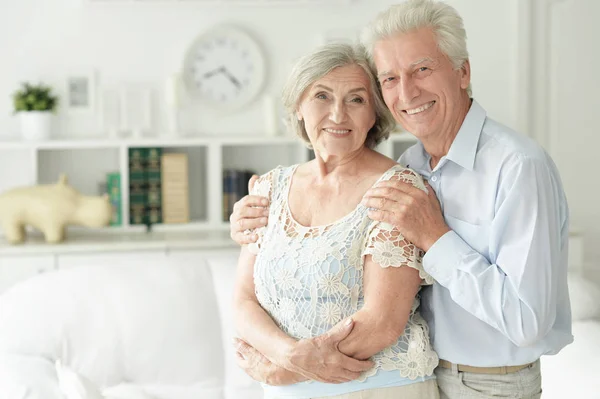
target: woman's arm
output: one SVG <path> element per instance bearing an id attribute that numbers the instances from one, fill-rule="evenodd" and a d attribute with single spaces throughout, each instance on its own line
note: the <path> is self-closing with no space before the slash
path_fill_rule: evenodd
<path id="1" fill-rule="evenodd" d="M 235 322 L 238 333 L 242 339 L 255 348 L 271 362 L 284 369 L 301 375 L 307 379 L 312 379 L 323 382 L 334 383 L 346 382 L 358 378 L 361 372 L 371 367 L 371 362 L 360 361 L 347 356 L 339 352 L 337 345 L 340 340 L 346 337 L 351 326 L 341 324 L 338 328 L 323 336 L 297 341 L 282 331 L 260 305 L 256 297 L 253 276 L 255 257 L 244 245 L 241 252 L 238 264 L 234 296 L 234 306 Z M 298 382 L 298 375 L 287 375 L 286 381 Z"/>
<path id="2" fill-rule="evenodd" d="M 371 255 L 366 255 L 364 266 L 364 306 L 351 317 L 356 325 L 347 338 L 340 342 L 339 349 L 342 353 L 357 359 L 366 359 L 395 343 L 403 333 L 422 280 L 417 270 L 409 266 L 384 268 L 374 262 Z"/>
<path id="3" fill-rule="evenodd" d="M 308 379 L 295 373 L 290 372 L 277 364 L 280 360 L 277 355 L 285 350 L 284 348 L 294 344 L 295 340 L 280 330 L 270 317 L 259 304 L 255 294 L 253 275 L 254 265 L 256 256 L 249 251 L 247 247 L 243 245 L 238 262 L 234 295 L 234 305 L 235 323 L 238 333 L 243 340 L 247 342 L 265 357 L 277 370 L 269 369 L 264 371 L 270 376 L 264 376 L 264 380 L 275 378 L 270 374 L 275 371 L 278 379 L 281 379 L 290 384 Z"/>

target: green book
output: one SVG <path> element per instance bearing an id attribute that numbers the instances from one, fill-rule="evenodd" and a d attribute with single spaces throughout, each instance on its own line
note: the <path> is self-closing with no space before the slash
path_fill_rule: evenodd
<path id="1" fill-rule="evenodd" d="M 122 223 L 122 211 L 121 182 L 121 177 L 119 172 L 107 173 L 107 192 L 112 208 L 112 214 L 110 224 L 112 226 L 120 226 Z"/>
<path id="2" fill-rule="evenodd" d="M 147 153 L 147 148 L 129 148 L 129 158 L 128 162 L 129 170 L 129 222 L 131 225 L 146 224 L 145 215 L 147 191 L 146 187 L 147 183 L 146 171 Z"/>
<path id="3" fill-rule="evenodd" d="M 146 154 L 146 207 L 146 219 L 148 223 L 153 224 L 162 223 L 162 205 L 161 182 L 161 164 L 162 148 L 148 148 Z"/>

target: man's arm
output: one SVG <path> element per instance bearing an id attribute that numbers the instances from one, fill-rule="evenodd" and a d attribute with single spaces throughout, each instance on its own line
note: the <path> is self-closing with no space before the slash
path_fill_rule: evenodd
<path id="1" fill-rule="evenodd" d="M 561 220 L 560 213 L 562 193 L 559 182 L 555 181 L 548 166 L 539 161 L 524 159 L 512 167 L 500 184 L 496 213 L 490 228 L 490 261 L 476 251 L 454 232 L 447 233 L 429 250 L 424 259 L 424 267 L 440 284 L 449 289 L 455 302 L 480 319 L 498 330 L 518 346 L 530 346 L 545 336 L 555 322 L 557 297 L 556 284 L 566 266 L 561 256 L 562 247 L 567 244 L 561 239 L 563 229 L 567 229 L 566 220 Z"/>
<path id="2" fill-rule="evenodd" d="M 241 252 L 237 270 L 236 283 L 234 294 L 234 307 L 236 327 L 241 338 L 255 348 L 271 362 L 286 369 L 302 375 L 307 378 L 330 383 L 340 383 L 356 379 L 362 371 L 369 369 L 373 364 L 369 361 L 362 361 L 354 359 L 343 354 L 338 350 L 338 343 L 347 336 L 352 329 L 354 323 L 341 323 L 326 334 L 310 339 L 304 339 L 297 341 L 282 331 L 259 304 L 255 294 L 253 274 L 255 257 L 244 245 Z"/>
<path id="3" fill-rule="evenodd" d="M 380 210 L 369 213 L 372 218 L 394 224 L 413 242 L 427 251 L 423 261 L 425 270 L 434 277 L 436 281 L 449 290 L 454 301 L 469 312 L 496 329 L 518 346 L 529 346 L 547 334 L 555 320 L 556 300 L 556 283 L 562 272 L 561 247 L 566 244 L 561 240 L 562 231 L 567 228 L 561 219 L 559 210 L 563 199 L 560 184 L 543 161 L 520 158 L 511 165 L 499 185 L 496 210 L 493 222 L 489 226 L 489 244 L 490 260 L 475 250 L 453 230 L 439 235 L 442 230 L 432 231 L 425 218 L 421 219 L 419 215 L 439 212 L 438 223 L 443 220 L 438 205 L 426 199 L 419 193 L 412 193 L 404 187 L 385 187 L 386 192 L 371 192 L 364 202 L 375 208 L 382 203 L 380 198 L 387 198 Z"/>

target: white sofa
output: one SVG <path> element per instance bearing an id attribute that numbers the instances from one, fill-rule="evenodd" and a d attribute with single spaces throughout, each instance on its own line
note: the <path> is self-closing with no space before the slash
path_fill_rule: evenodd
<path id="1" fill-rule="evenodd" d="M 105 265 L 82 266 L 41 275 L 16 285 L 0 297 L 0 399 L 262 399 L 262 388 L 236 367 L 233 348 L 230 343 L 233 335 L 231 303 L 236 257 L 236 250 L 203 259 L 196 257 L 180 257 L 166 265 L 162 259 L 137 261 L 132 258 L 127 265 Z M 571 397 L 600 398 L 600 383 L 597 361 L 600 357 L 600 322 L 593 319 L 600 316 L 600 291 L 576 275 L 570 273 L 570 283 L 573 306 L 575 342 L 556 356 L 545 356 L 542 361 L 544 399 Z"/>
<path id="2" fill-rule="evenodd" d="M 44 274 L 15 285 L 0 297 L 0 399 L 95 399 L 99 398 L 160 399 L 262 399 L 262 388 L 237 368 L 231 341 L 233 335 L 231 303 L 237 253 L 233 251 L 201 262 L 196 258 L 182 259 L 175 265 L 153 264 L 146 261 L 122 265 L 83 266 Z"/>

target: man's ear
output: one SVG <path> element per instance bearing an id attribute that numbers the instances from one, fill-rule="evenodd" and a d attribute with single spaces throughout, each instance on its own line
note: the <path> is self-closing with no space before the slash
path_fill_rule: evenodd
<path id="1" fill-rule="evenodd" d="M 470 83 L 471 74 L 470 69 L 470 61 L 467 59 L 463 64 L 461 68 L 460 67 L 461 79 L 461 88 L 466 90 L 468 87 Z"/>

